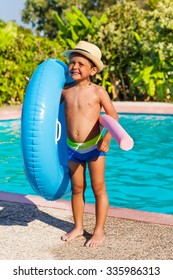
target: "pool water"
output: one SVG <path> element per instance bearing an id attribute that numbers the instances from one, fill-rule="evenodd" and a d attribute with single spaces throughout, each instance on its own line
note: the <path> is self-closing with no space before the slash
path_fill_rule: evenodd
<path id="1" fill-rule="evenodd" d="M 129 151 L 122 151 L 113 139 L 111 142 L 111 147 L 106 158 L 106 169 L 105 176 L 110 205 L 121 208 L 129 208 L 162 213 L 173 214 L 173 116 L 121 114 L 119 119 L 120 123 L 132 137 L 134 139 L 135 145 L 133 149 Z M 0 121 L 0 191 L 24 194 L 35 194 L 28 182 L 25 176 L 23 169 L 20 142 L 20 120 L 15 120 L 11 121 Z M 87 175 L 86 203 L 95 203 L 93 194 L 90 185 L 89 176 Z M 71 199 L 69 196 L 64 199 Z"/>

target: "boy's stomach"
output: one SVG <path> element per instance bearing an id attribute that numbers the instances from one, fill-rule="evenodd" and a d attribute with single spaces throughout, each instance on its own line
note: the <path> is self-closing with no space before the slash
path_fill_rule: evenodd
<path id="1" fill-rule="evenodd" d="M 74 125 L 76 124 L 67 125 L 67 135 L 70 140 L 74 142 L 81 143 L 83 143 L 90 140 L 94 138 L 100 134 L 100 128 L 99 123 L 98 121 L 94 123 L 92 122 L 83 122 L 81 126 L 81 124 Z"/>

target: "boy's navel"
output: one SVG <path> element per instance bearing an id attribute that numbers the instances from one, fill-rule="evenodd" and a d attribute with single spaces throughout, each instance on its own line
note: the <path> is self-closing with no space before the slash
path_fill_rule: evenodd
<path id="1" fill-rule="evenodd" d="M 77 137 L 79 135 L 79 131 L 76 131 L 75 134 Z"/>

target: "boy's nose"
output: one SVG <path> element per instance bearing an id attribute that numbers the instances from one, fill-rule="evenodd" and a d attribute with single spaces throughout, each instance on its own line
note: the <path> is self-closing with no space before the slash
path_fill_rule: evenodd
<path id="1" fill-rule="evenodd" d="M 76 69 L 77 68 L 77 64 L 75 64 L 77 63 L 73 64 L 73 69 Z"/>

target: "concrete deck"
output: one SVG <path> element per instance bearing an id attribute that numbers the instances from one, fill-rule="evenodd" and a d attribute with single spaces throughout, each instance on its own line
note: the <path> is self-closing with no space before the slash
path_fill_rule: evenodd
<path id="1" fill-rule="evenodd" d="M 43 199 L 39 197 L 18 195 L 0 192 L 0 245 L 1 251 L 0 256 L 0 260 L 29 260 L 57 260 L 145 260 L 173 260 L 173 226 L 173 215 L 168 215 L 144 212 L 127 209 L 115 209 L 110 208 L 105 227 L 105 232 L 106 238 L 103 246 L 96 248 L 88 248 L 84 246 L 85 242 L 89 239 L 93 231 L 95 223 L 94 205 L 86 205 L 84 220 L 85 235 L 69 243 L 61 241 L 61 236 L 73 228 L 73 219 L 71 209 L 70 202 L 59 201 L 55 202 L 47 202 Z"/>

